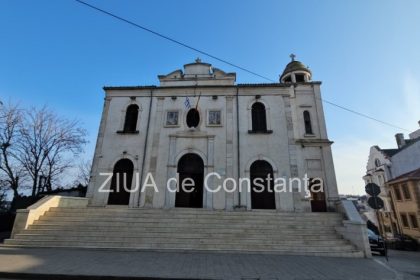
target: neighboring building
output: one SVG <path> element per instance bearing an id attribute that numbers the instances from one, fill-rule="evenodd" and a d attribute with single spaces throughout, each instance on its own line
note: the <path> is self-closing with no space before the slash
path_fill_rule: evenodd
<path id="1" fill-rule="evenodd" d="M 400 226 L 400 232 L 415 238 L 420 242 L 420 227 L 419 229 L 420 221 L 420 168 L 413 171 L 400 175 L 385 184 L 389 187 L 391 196 L 394 203 L 395 214 Z"/>
<path id="2" fill-rule="evenodd" d="M 92 206 L 104 206 L 110 204 L 120 204 L 132 207 L 147 207 L 160 208 L 187 207 L 231 210 L 237 207 L 252 209 L 276 209 L 280 211 L 302 212 L 334 210 L 339 200 L 330 142 L 327 135 L 320 91 L 321 82 L 311 81 L 312 72 L 300 62 L 292 60 L 286 67 L 278 83 L 262 84 L 235 84 L 236 74 L 225 72 L 197 59 L 194 63 L 184 65 L 184 70 L 176 70 L 166 75 L 159 75 L 160 86 L 132 86 L 104 87 L 106 96 L 92 168 L 92 175 L 87 194 Z M 237 183 L 239 178 L 261 178 L 266 176 L 291 178 L 298 177 L 323 178 L 325 192 L 312 195 L 313 201 L 305 197 L 305 190 L 280 193 L 230 192 L 210 192 L 203 188 L 203 176 L 216 171 L 222 178 L 211 177 L 209 186 L 216 187 L 225 178 L 234 178 Z M 99 173 L 128 173 L 128 185 L 133 187 L 136 179 L 144 183 L 149 172 L 156 181 L 158 192 L 149 187 L 145 192 L 118 192 L 106 193 L 98 191 L 106 178 Z M 196 184 L 196 190 L 192 193 L 179 192 L 175 193 L 167 191 L 167 180 L 175 177 L 178 172 L 180 179 L 192 177 Z M 117 179 L 114 175 L 108 189 L 115 190 Z M 133 174 L 139 173 L 138 179 Z"/>
<path id="3" fill-rule="evenodd" d="M 420 167 L 420 129 L 414 132 L 409 134 L 409 139 L 405 139 L 403 134 L 396 134 L 395 136 L 397 144 L 397 148 L 389 149 L 382 149 L 377 146 L 373 146 L 370 148 L 370 152 L 366 169 L 366 173 L 363 177 L 365 184 L 370 183 L 376 183 L 381 189 L 379 196 L 384 202 L 384 208 L 378 211 L 377 216 L 378 226 L 381 233 L 390 239 L 399 233 L 398 220 L 394 213 L 392 198 L 387 187 L 386 182 L 398 177 L 405 173 L 409 172 Z"/>
<path id="4" fill-rule="evenodd" d="M 379 196 L 384 202 L 384 208 L 377 212 L 370 208 L 370 211 L 365 212 L 365 216 L 378 227 L 381 234 L 387 238 L 391 238 L 398 233 L 397 220 L 393 215 L 392 202 L 385 185 L 385 182 L 392 179 L 391 170 L 391 156 L 396 153 L 398 149 L 380 149 L 377 145 L 370 148 L 370 154 L 368 159 L 366 175 L 363 177 L 365 184 L 374 183 L 380 186 L 381 191 Z"/>

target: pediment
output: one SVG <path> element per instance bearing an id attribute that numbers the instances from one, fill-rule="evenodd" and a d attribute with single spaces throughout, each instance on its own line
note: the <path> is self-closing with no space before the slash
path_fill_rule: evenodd
<path id="1" fill-rule="evenodd" d="M 162 80 L 170 79 L 168 80 L 174 79 L 178 79 L 182 77 L 183 75 L 183 74 L 182 70 L 178 69 L 174 71 L 173 71 L 170 73 L 166 75 L 158 75 L 158 79 L 161 81 Z"/>
<path id="2" fill-rule="evenodd" d="M 159 75 L 158 78 L 160 82 L 160 86 L 186 86 L 209 85 L 234 85 L 236 78 L 236 73 L 227 73 L 224 71 L 217 68 L 213 68 L 211 64 L 201 62 L 198 58 L 195 63 L 184 64 L 184 70 L 179 69 L 172 72 L 166 75 Z"/>

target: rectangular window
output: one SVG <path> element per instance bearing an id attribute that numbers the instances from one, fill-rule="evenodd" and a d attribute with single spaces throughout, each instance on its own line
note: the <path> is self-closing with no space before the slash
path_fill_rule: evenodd
<path id="1" fill-rule="evenodd" d="M 404 195 L 404 199 L 408 200 L 411 199 L 409 187 L 407 184 L 402 184 L 401 189 L 402 187 L 402 191 Z"/>
<path id="2" fill-rule="evenodd" d="M 408 228 L 409 228 L 408 217 L 407 219 L 407 214 L 403 213 L 400 214 L 403 227 Z"/>
<path id="3" fill-rule="evenodd" d="M 412 229 L 413 228 L 418 228 L 418 223 L 417 218 L 415 214 L 409 214 L 410 221 Z"/>
<path id="4" fill-rule="evenodd" d="M 395 185 L 394 187 L 394 191 L 396 199 L 397 200 L 401 201 L 402 199 L 401 193 L 400 190 L 399 185 Z"/>
<path id="5" fill-rule="evenodd" d="M 297 82 L 305 82 L 305 79 L 303 74 L 295 74 L 296 83 Z"/>
<path id="6" fill-rule="evenodd" d="M 209 110 L 208 113 L 208 125 L 213 126 L 220 126 L 221 124 L 221 111 L 219 110 Z"/>
<path id="7" fill-rule="evenodd" d="M 166 126 L 178 126 L 179 118 L 179 112 L 177 111 L 168 111 L 166 117 Z"/>

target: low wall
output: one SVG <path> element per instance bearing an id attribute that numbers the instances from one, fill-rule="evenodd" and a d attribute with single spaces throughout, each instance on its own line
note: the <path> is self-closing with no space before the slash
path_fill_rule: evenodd
<path id="1" fill-rule="evenodd" d="M 88 202 L 87 198 L 74 197 L 58 196 L 46 196 L 34 204 L 25 209 L 21 209 L 17 210 L 16 216 L 12 231 L 11 238 L 14 238 L 15 234 L 16 234 L 28 228 L 35 221 L 52 207 L 78 207 L 82 208 L 87 206 Z"/>
<path id="2" fill-rule="evenodd" d="M 353 244 L 360 250 L 363 252 L 366 258 L 371 258 L 372 256 L 369 242 L 367 232 L 367 226 L 365 220 L 364 222 L 357 210 L 352 201 L 348 201 L 344 200 L 339 202 L 338 201 L 337 210 L 343 214 L 345 218 L 343 222 L 343 226 L 336 228 L 336 231 Z"/>

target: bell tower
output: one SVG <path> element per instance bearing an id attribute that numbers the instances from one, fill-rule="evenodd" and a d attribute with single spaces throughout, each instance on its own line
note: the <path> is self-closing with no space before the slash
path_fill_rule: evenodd
<path id="1" fill-rule="evenodd" d="M 280 77 L 280 83 L 301 83 L 310 82 L 311 80 L 312 74 L 308 67 L 303 64 L 302 62 L 295 60 L 296 55 L 292 54 L 290 55 L 291 61 L 291 62 L 287 64 L 287 65 L 282 74 Z"/>

